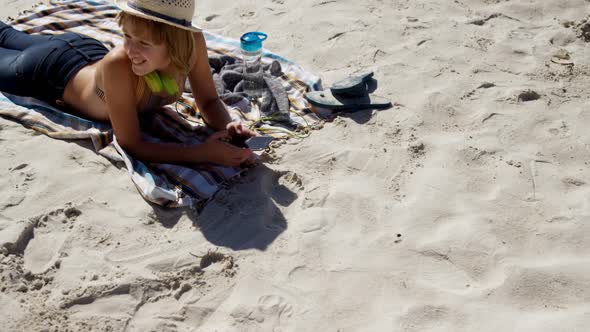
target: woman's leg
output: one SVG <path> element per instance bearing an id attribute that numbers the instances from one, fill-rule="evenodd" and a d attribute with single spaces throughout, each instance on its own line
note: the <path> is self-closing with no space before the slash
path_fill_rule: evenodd
<path id="1" fill-rule="evenodd" d="M 0 90 L 11 94 L 31 96 L 45 101 L 52 102 L 63 97 L 63 93 L 68 82 L 78 70 L 89 63 L 100 59 L 109 52 L 99 41 L 73 33 L 64 33 L 57 36 L 49 36 L 29 35 L 21 31 L 16 30 L 10 26 L 0 22 Z"/>
<path id="2" fill-rule="evenodd" d="M 30 46 L 50 40 L 52 36 L 48 35 L 32 35 L 15 29 L 11 26 L 4 23 L 0 21 L 0 47 L 9 49 L 18 50 L 24 50 Z"/>
<path id="3" fill-rule="evenodd" d="M 9 93 L 17 95 L 22 95 L 26 94 L 26 90 L 24 86 L 22 86 L 22 81 L 18 75 L 16 68 L 17 64 L 17 60 L 22 52 L 17 50 L 2 48 L 0 48 L 0 91 Z"/>
<path id="4" fill-rule="evenodd" d="M 39 71 L 47 70 L 47 68 L 42 68 L 38 65 L 45 60 L 55 47 L 52 36 L 44 35 L 30 35 L 26 33 L 15 29 L 11 26 L 0 21 L 0 91 L 16 95 L 37 97 L 42 95 L 44 91 L 50 89 L 48 83 L 43 75 Z"/>

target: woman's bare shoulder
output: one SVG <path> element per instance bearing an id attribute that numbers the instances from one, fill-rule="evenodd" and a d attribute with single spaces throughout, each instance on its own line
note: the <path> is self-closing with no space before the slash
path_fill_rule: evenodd
<path id="1" fill-rule="evenodd" d="M 100 85 L 104 87 L 107 80 L 111 86 L 129 86 L 135 86 L 137 79 L 131 68 L 131 63 L 124 50 L 122 47 L 116 47 L 109 52 L 101 61 L 101 63 L 97 71 L 97 78 L 101 83 Z"/>
<path id="2" fill-rule="evenodd" d="M 115 69 L 118 70 L 122 69 L 122 67 L 127 67 L 127 71 L 131 72 L 131 63 L 122 46 L 117 46 L 108 53 L 102 60 L 104 69 L 107 70 Z"/>
<path id="3" fill-rule="evenodd" d="M 113 49 L 102 59 L 96 75 L 97 85 L 112 99 L 117 97 L 114 96 L 125 96 L 125 98 L 132 96 L 137 96 L 136 91 L 138 81 L 138 77 L 133 72 L 131 68 L 131 63 L 123 48 L 121 47 L 117 47 Z"/>

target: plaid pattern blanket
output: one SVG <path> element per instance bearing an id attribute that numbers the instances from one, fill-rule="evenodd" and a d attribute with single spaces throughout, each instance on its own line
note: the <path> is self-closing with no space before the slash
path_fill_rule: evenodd
<path id="1" fill-rule="evenodd" d="M 167 207 L 191 206 L 200 208 L 222 187 L 241 174 L 241 169 L 205 164 L 180 165 L 157 163 L 146 163 L 129 156 L 118 144 L 109 124 L 91 121 L 66 113 L 36 99 L 5 94 L 0 94 L 0 116 L 13 120 L 53 138 L 62 139 L 90 139 L 97 153 L 105 157 L 125 164 L 131 178 L 141 195 L 148 201 Z M 32 12 L 11 22 L 14 27 L 28 33 L 52 34 L 67 31 L 82 33 L 102 41 L 110 49 L 123 42 L 121 32 L 114 19 L 120 10 L 108 1 L 71 0 L 67 1 L 55 1 L 46 6 L 39 6 Z M 281 81 L 288 93 L 293 126 L 285 127 L 271 118 L 262 116 L 255 108 L 248 105 L 229 105 L 233 119 L 242 121 L 257 130 L 278 138 L 303 137 L 311 130 L 321 125 L 321 118 L 311 110 L 303 95 L 308 90 L 320 90 L 321 83 L 318 77 L 307 72 L 291 61 L 265 49 L 262 62 L 279 61 L 283 70 Z M 179 102 L 140 116 L 144 141 L 159 142 L 201 143 L 212 133 L 202 122 L 196 111 L 194 100 L 186 93 Z M 210 56 L 214 54 L 239 57 L 239 41 L 210 33 L 204 31 Z"/>

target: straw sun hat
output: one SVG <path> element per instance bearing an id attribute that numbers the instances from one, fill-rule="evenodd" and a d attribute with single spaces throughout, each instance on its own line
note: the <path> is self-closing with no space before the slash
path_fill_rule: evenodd
<path id="1" fill-rule="evenodd" d="M 183 29 L 196 32 L 203 30 L 192 23 L 192 18 L 194 14 L 195 6 L 195 0 L 115 0 L 116 5 L 124 12 L 147 19 L 168 24 Z"/>

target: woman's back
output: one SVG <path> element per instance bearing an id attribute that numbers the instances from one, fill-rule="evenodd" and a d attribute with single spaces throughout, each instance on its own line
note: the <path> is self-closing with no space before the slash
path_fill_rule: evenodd
<path id="1" fill-rule="evenodd" d="M 117 70 L 116 75 L 125 75 L 130 77 L 130 80 L 119 80 L 115 81 L 116 86 L 110 88 L 119 91 L 128 91 L 127 97 L 132 99 L 138 112 L 152 110 L 164 105 L 172 103 L 178 99 L 183 88 L 185 77 L 176 77 L 177 82 L 181 89 L 176 95 L 156 94 L 152 93 L 147 87 L 146 83 L 132 72 L 130 61 L 123 48 L 119 46 L 110 51 L 104 58 L 87 66 L 78 72 L 68 84 L 64 93 L 64 100 L 67 105 L 82 116 L 90 119 L 104 121 L 109 121 L 109 110 L 106 101 L 104 77 L 105 71 L 112 70 Z M 121 68 L 124 68 L 125 72 L 121 72 Z M 118 67 L 116 64 L 122 64 Z"/>

